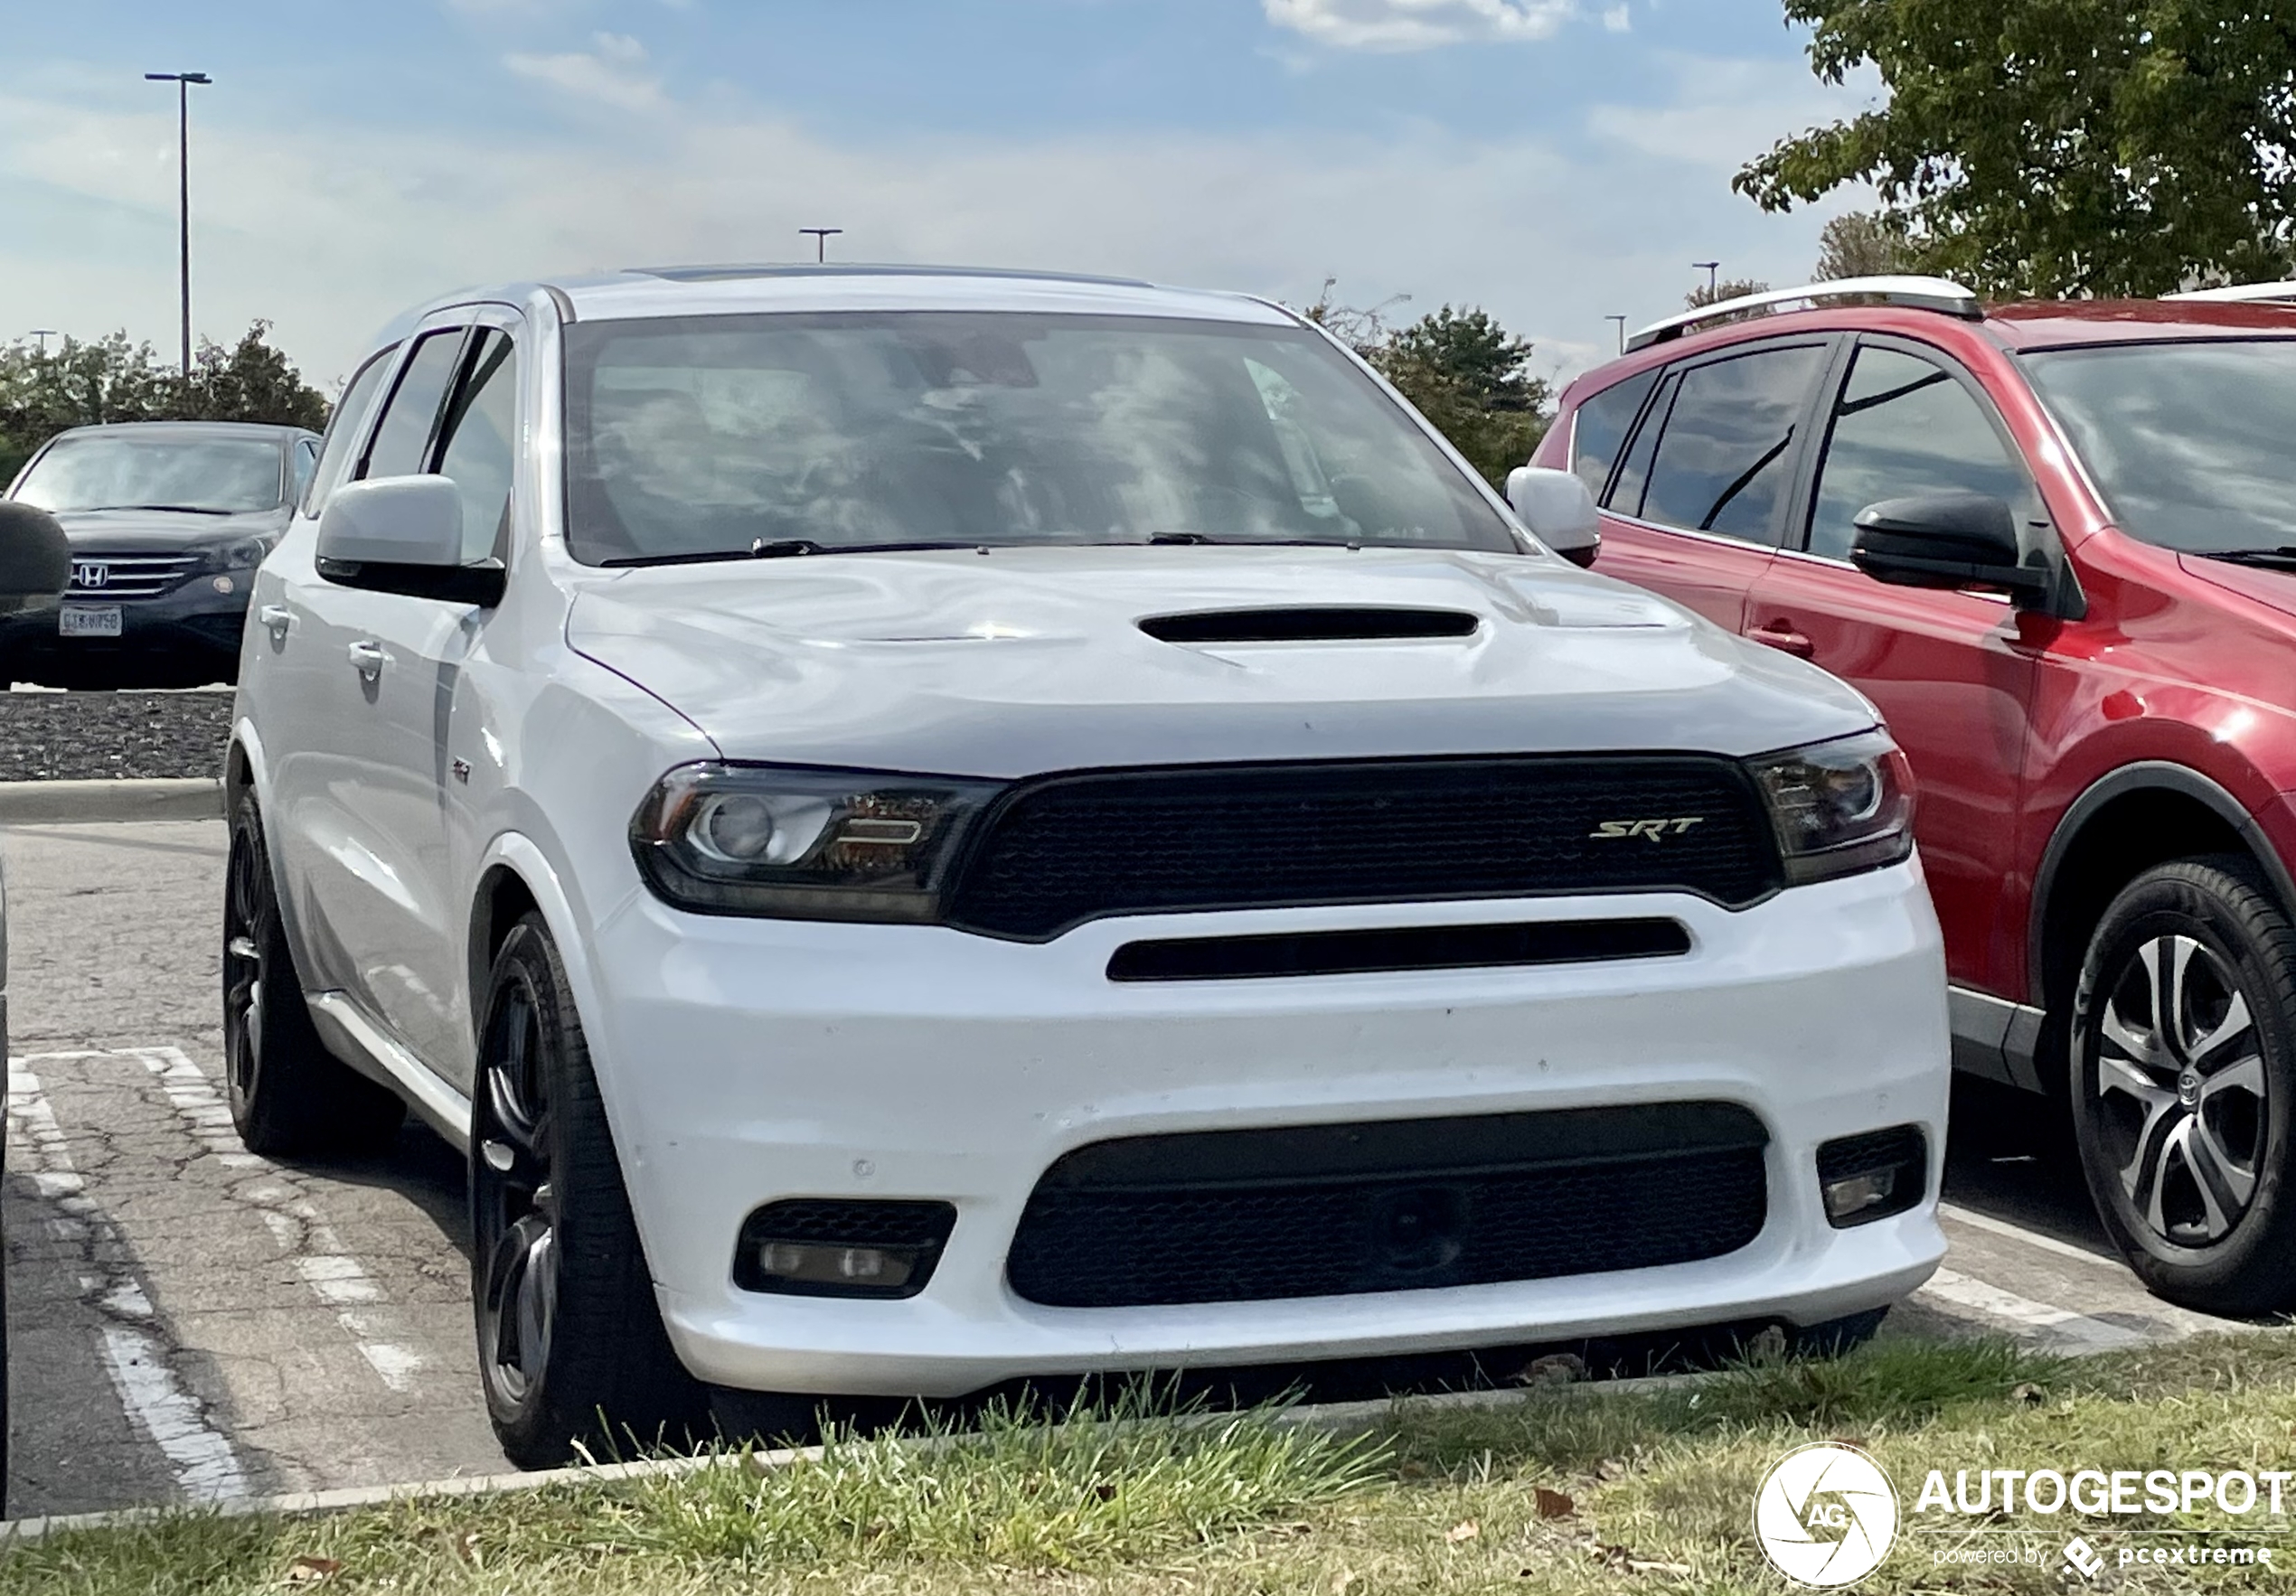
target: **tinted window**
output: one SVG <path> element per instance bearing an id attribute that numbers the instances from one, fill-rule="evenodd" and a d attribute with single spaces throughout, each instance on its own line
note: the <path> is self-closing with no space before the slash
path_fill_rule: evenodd
<path id="1" fill-rule="evenodd" d="M 1962 491 L 1989 494 L 2007 501 L 2022 522 L 2039 512 L 2028 475 L 2002 442 L 1980 402 L 1948 372 L 1927 361 L 1895 350 L 1868 346 L 1859 350 L 1835 413 L 1821 474 L 1810 532 L 1810 551 L 1847 559 L 1853 540 L 1855 518 L 1861 510 L 1881 501 L 1930 493 Z"/>
<path id="2" fill-rule="evenodd" d="M 2195 552 L 2273 549 L 2296 543 L 2296 343 L 2254 340 L 2116 346 L 2049 352 L 2025 357 L 2035 388 L 2064 425 L 2123 531 L 2152 544 Z"/>
<path id="3" fill-rule="evenodd" d="M 1640 516 L 1652 455 L 1680 384 L 1680 371 L 1668 372 L 1631 445 L 1604 506 L 1623 515 Z"/>
<path id="4" fill-rule="evenodd" d="M 509 503 L 514 456 L 515 367 L 512 340 L 501 331 L 487 329 L 476 334 L 466 371 L 442 425 L 438 471 L 454 482 L 463 499 L 463 558 L 466 562 L 486 558 L 494 549 Z"/>
<path id="5" fill-rule="evenodd" d="M 1827 352 L 1820 345 L 1758 352 L 1692 368 L 1685 373 L 1657 447 L 1641 512 L 1644 520 L 1755 542 L 1775 543 L 1793 465 L 1792 445 L 1811 389 Z"/>
<path id="6" fill-rule="evenodd" d="M 1572 467 L 1599 501 L 1608 484 L 1613 468 L 1643 401 L 1659 376 L 1656 368 L 1623 381 L 1590 398 L 1578 408 L 1574 417 L 1572 437 Z"/>
<path id="7" fill-rule="evenodd" d="M 278 436 L 227 437 L 137 427 L 61 437 L 42 455 L 14 494 L 19 500 L 52 511 L 88 511 L 114 508 L 172 509 L 215 514 L 269 511 L 284 502 L 283 452 Z"/>
<path id="8" fill-rule="evenodd" d="M 426 451 L 439 408 L 452 378 L 463 335 L 460 329 L 429 333 L 421 338 L 387 406 L 368 454 L 361 477 L 380 477 L 419 474 L 425 469 Z"/>
<path id="9" fill-rule="evenodd" d="M 1318 333 L 1289 325 L 1055 314 L 905 312 L 737 315 L 579 324 L 567 333 L 566 374 L 569 548 L 584 561 L 744 554 L 757 542 L 804 541 L 826 549 L 891 543 L 983 545 L 1136 543 L 1150 540 L 1358 542 L 1514 550 L 1501 514 L 1400 408 Z"/>
<path id="10" fill-rule="evenodd" d="M 353 376 L 336 404 L 328 423 L 317 463 L 301 502 L 301 512 L 306 516 L 316 515 L 321 502 L 345 473 L 353 441 L 357 437 L 395 350 L 395 345 L 376 354 Z"/>

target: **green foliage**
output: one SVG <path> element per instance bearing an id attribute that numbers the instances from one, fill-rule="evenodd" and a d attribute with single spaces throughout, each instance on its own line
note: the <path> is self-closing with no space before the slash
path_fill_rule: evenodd
<path id="1" fill-rule="evenodd" d="M 258 320 L 233 347 L 202 343 L 189 377 L 160 357 L 149 343 L 132 343 L 124 331 L 88 342 L 68 337 L 45 355 L 22 341 L 0 347 L 0 488 L 45 439 L 68 427 L 108 423 L 179 419 L 241 420 L 321 428 L 327 416 L 327 400 L 303 380 L 292 361 L 268 342 L 268 324 Z"/>
<path id="2" fill-rule="evenodd" d="M 1829 220 L 1821 231 L 1821 252 L 1812 280 L 1826 281 L 1901 273 L 1915 269 L 1915 263 L 1900 224 L 1893 219 L 1877 212 L 1852 212 Z"/>
<path id="3" fill-rule="evenodd" d="M 1385 376 L 1493 485 L 1502 488 L 1508 473 L 1527 462 L 1552 420 L 1553 385 L 1530 373 L 1533 344 L 1509 333 L 1501 323 L 1477 306 L 1456 310 L 1448 305 L 1400 328 L 1388 325 L 1385 312 L 1404 296 L 1362 310 L 1332 300 L 1333 280 L 1327 279 L 1318 300 L 1302 313 L 1347 343 Z"/>
<path id="4" fill-rule="evenodd" d="M 2288 275 L 2296 216 L 2296 20 L 2282 7 L 2222 0 L 1784 0 L 1787 20 L 1812 26 L 1811 65 L 1830 83 L 1871 64 L 1889 90 L 1886 105 L 1783 141 L 1736 175 L 1735 187 L 1775 211 L 1855 183 L 1872 183 L 1905 246 L 1905 265 L 1953 275 L 1992 295 L 2159 295 L 2198 280 L 2251 280 Z"/>

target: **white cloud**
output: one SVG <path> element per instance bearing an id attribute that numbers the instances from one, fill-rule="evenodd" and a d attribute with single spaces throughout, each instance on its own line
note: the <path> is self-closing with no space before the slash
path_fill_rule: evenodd
<path id="1" fill-rule="evenodd" d="M 1625 33 L 1631 31 L 1632 24 L 1630 8 L 1624 3 L 1607 7 L 1602 14 L 1602 23 L 1606 31 L 1614 33 Z"/>
<path id="2" fill-rule="evenodd" d="M 1318 42 L 1341 48 L 1379 51 L 1411 51 L 1472 41 L 1516 41 L 1546 39 L 1578 12 L 1577 0 L 1263 0 L 1266 17 L 1275 26 L 1291 29 Z"/>
<path id="3" fill-rule="evenodd" d="M 624 109 L 645 111 L 663 104 L 660 80 L 645 70 L 649 58 L 644 45 L 634 37 L 599 31 L 593 37 L 595 52 L 543 55 L 514 53 L 504 56 L 503 64 L 514 74 L 550 85 L 568 93 Z"/>
<path id="4" fill-rule="evenodd" d="M 1673 106 L 1600 110 L 1576 149 L 1529 136 L 1464 139 L 1424 127 L 1343 137 L 1313 130 L 1218 136 L 1173 131 L 968 139 L 926 134 L 847 143 L 726 101 L 688 107 L 654 92 L 654 114 L 596 133 L 521 138 L 320 121 L 270 127 L 211 117 L 200 129 L 193 174 L 196 328 L 228 340 L 258 315 L 273 320 L 278 343 L 322 383 L 344 377 L 374 328 L 407 305 L 460 284 L 662 262 L 811 258 L 799 226 L 838 225 L 848 258 L 1067 268 L 1256 292 L 1305 303 L 1329 273 L 1350 304 L 1413 295 L 1403 314 L 1479 303 L 1540 346 L 1540 359 L 1575 370 L 1611 352 L 1604 315 L 1651 320 L 1680 308 L 1693 258 L 1722 258 L 1731 274 L 1797 281 L 1815 258 L 1819 216 L 1766 217 L 1727 190 L 1726 165 L 1836 108 L 1805 74 L 1681 60 Z M 89 94 L 0 92 L 0 195 L 14 222 L 0 235 L 0 294 L 24 322 L 93 334 L 118 326 L 172 346 L 175 290 L 174 109 Z M 602 50 L 585 60 L 642 69 L 644 56 Z"/>

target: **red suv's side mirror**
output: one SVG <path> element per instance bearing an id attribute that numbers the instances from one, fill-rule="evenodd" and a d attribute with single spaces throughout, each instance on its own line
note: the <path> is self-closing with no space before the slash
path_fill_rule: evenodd
<path id="1" fill-rule="evenodd" d="M 1972 493 L 1942 493 L 1881 502 L 1858 514 L 1851 559 L 1860 570 L 1887 584 L 1927 588 L 1993 587 L 2006 589 L 2021 601 L 2044 599 L 2056 587 L 2056 574 L 2045 566 L 2025 564 L 2013 510 L 2000 498 Z"/>

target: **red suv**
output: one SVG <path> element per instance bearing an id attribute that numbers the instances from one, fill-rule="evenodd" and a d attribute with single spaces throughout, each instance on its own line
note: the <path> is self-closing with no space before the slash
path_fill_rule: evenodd
<path id="1" fill-rule="evenodd" d="M 1869 695 L 1910 756 L 1922 788 L 1916 834 L 1947 942 L 1956 1065 L 1975 1074 L 2069 1098 L 2086 1178 L 2105 1225 L 2141 1276 L 2164 1298 L 2215 1312 L 2255 1312 L 2296 1304 L 2296 309 L 2185 301 L 1985 305 L 1936 279 L 1892 279 L 1763 296 L 1813 306 L 1778 315 L 1752 301 L 1680 317 L 1637 335 L 1632 354 L 1574 381 L 1534 465 L 1576 471 L 1602 507 L 1598 568 L 1668 595 L 1721 625 L 1830 670 Z"/>

